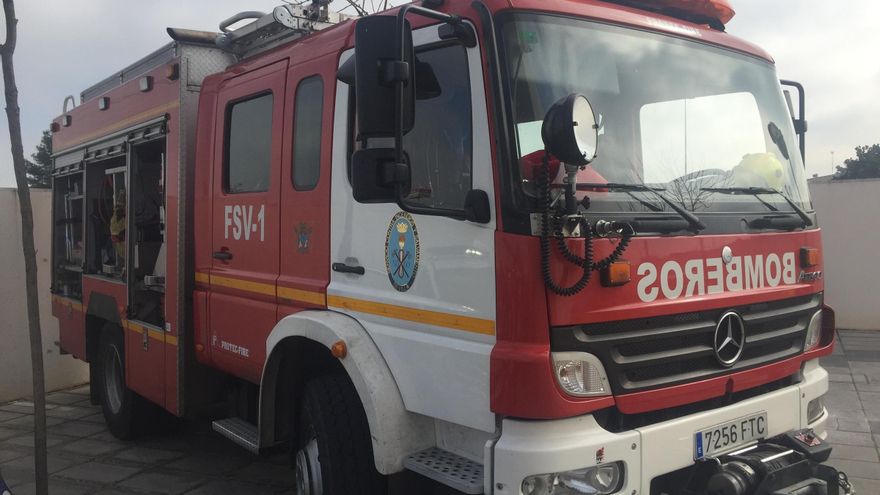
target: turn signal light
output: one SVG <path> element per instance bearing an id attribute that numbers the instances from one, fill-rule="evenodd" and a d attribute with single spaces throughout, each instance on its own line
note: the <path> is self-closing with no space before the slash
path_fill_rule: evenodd
<path id="1" fill-rule="evenodd" d="M 631 281 L 631 264 L 627 261 L 619 261 L 610 264 L 601 271 L 601 284 L 606 287 L 612 287 L 621 286 Z"/>
<path id="2" fill-rule="evenodd" d="M 347 355 L 347 345 L 343 340 L 339 340 L 332 345 L 330 350 L 332 355 L 338 359 L 344 359 Z"/>
<path id="3" fill-rule="evenodd" d="M 815 248 L 802 247 L 800 251 L 801 263 L 802 268 L 808 268 L 816 266 L 819 264 L 819 250 Z"/>

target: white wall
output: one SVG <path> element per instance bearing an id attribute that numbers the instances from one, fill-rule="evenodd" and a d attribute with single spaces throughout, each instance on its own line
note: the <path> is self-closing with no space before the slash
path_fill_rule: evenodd
<path id="1" fill-rule="evenodd" d="M 817 212 L 819 225 L 823 229 L 826 299 L 826 303 L 835 309 L 837 327 L 843 329 L 861 329 L 880 330 L 880 179 L 834 181 L 824 177 L 809 181 L 812 200 Z"/>
<path id="2" fill-rule="evenodd" d="M 0 402 L 31 396 L 32 389 L 30 359 L 30 349 L 26 308 L 25 280 L 21 242 L 20 216 L 16 189 L 0 188 Z M 46 190 L 31 190 L 31 196 L 34 208 L 35 238 L 37 253 L 38 274 L 46 389 L 51 391 L 88 382 L 88 366 L 68 355 L 61 355 L 56 343 L 59 339 L 57 320 L 51 315 L 50 280 L 50 239 L 51 193 Z"/>

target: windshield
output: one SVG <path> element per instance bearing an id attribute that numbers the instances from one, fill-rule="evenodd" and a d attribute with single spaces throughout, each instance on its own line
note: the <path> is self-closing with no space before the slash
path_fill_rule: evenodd
<path id="1" fill-rule="evenodd" d="M 541 128 L 543 116 L 553 103 L 571 93 L 582 93 L 591 101 L 599 127 L 598 157 L 577 177 L 580 183 L 648 184 L 688 210 L 696 212 L 764 212 L 789 208 L 779 195 L 726 194 L 706 189 L 751 187 L 780 191 L 804 209 L 811 209 L 803 166 L 790 116 L 773 66 L 765 61 L 696 42 L 586 21 L 547 15 L 516 14 L 503 25 L 504 54 L 523 181 L 527 194 L 534 194 L 531 168 L 544 155 Z M 665 211 L 667 207 L 649 194 L 601 189 L 586 193 L 591 199 L 590 211 Z"/>

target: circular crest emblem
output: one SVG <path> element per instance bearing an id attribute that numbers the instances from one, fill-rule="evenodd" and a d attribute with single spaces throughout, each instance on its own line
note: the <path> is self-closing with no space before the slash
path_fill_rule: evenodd
<path id="1" fill-rule="evenodd" d="M 744 322 L 740 316 L 736 313 L 731 311 L 724 314 L 720 319 L 715 330 L 713 346 L 714 353 L 717 360 L 723 367 L 730 367 L 736 364 L 741 357 L 743 352 L 746 338 Z"/>
<path id="2" fill-rule="evenodd" d="M 387 231 L 385 253 L 386 269 L 392 286 L 401 293 L 409 290 L 413 284 L 418 270 L 420 258 L 420 249 L 418 233 L 415 222 L 411 215 L 405 212 L 400 212 L 393 216 Z"/>

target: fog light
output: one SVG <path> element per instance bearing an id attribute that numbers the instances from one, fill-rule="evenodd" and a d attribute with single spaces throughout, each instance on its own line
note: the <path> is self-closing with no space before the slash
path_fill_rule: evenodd
<path id="1" fill-rule="evenodd" d="M 594 467 L 562 472 L 530 476 L 523 481 L 521 488 L 524 495 L 574 495 L 579 494 L 602 495 L 608 495 L 618 492 L 622 487 L 624 479 L 624 462 L 615 462 Z"/>
<path id="2" fill-rule="evenodd" d="M 559 384 L 568 394 L 576 396 L 602 396 L 610 394 L 607 376 L 601 363 L 597 357 L 590 354 L 578 352 L 561 352 L 552 354 L 554 373 Z"/>
<path id="3" fill-rule="evenodd" d="M 824 414 L 825 408 L 824 395 L 812 400 L 808 404 L 807 413 L 808 419 L 808 423 L 811 424 L 818 420 Z"/>
<path id="4" fill-rule="evenodd" d="M 814 348 L 818 344 L 822 331 L 822 310 L 818 310 L 812 317 L 808 326 L 805 344 L 805 351 L 808 351 Z"/>

